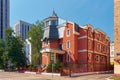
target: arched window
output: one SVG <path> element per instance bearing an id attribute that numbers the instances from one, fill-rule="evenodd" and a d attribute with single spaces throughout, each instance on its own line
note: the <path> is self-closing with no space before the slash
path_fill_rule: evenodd
<path id="1" fill-rule="evenodd" d="M 67 41 L 67 48 L 70 48 L 70 41 Z"/>
<path id="2" fill-rule="evenodd" d="M 71 58 L 70 60 L 70 51 L 68 51 L 66 58 L 66 62 L 70 62 Z"/>
<path id="3" fill-rule="evenodd" d="M 70 30 L 68 28 L 67 32 L 67 36 L 70 36 Z"/>

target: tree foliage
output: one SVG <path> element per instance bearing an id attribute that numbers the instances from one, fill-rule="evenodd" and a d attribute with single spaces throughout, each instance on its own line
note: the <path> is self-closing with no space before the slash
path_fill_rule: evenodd
<path id="1" fill-rule="evenodd" d="M 42 33 L 43 33 L 42 28 L 43 24 L 38 21 L 38 22 L 35 23 L 37 24 L 34 24 L 28 33 L 28 35 L 27 36 L 32 46 L 32 64 L 37 65 L 40 63 L 41 56 L 40 51 L 42 47 L 42 43 L 41 40 L 43 36 Z M 39 63 L 38 64 L 38 62 L 39 62 Z"/>
<path id="2" fill-rule="evenodd" d="M 5 51 L 5 44 L 4 40 L 0 39 L 0 68 L 2 68 L 4 64 L 3 63 L 3 58 L 2 58 Z"/>
<path id="3" fill-rule="evenodd" d="M 14 66 L 18 67 L 23 66 L 25 66 L 26 62 L 25 53 L 24 55 L 23 48 L 23 43 L 20 39 L 20 37 L 17 37 L 13 36 L 13 30 L 9 27 L 8 29 L 7 27 L 6 34 L 6 50 L 8 55 L 8 59 L 12 61 L 10 62 L 12 62 Z"/>
<path id="4" fill-rule="evenodd" d="M 28 38 L 32 45 L 32 47 L 33 53 L 39 53 L 41 48 L 42 48 L 42 42 L 41 44 L 42 34 L 42 24 L 37 22 L 38 23 L 34 24 L 28 33 Z"/>
<path id="5" fill-rule="evenodd" d="M 41 54 L 39 53 L 34 53 L 36 54 L 32 54 L 32 65 L 37 65 L 35 66 L 40 65 Z"/>

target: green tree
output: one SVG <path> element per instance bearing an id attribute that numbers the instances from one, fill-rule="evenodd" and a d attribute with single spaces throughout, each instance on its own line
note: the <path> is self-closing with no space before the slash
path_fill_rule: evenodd
<path id="1" fill-rule="evenodd" d="M 8 57 L 8 60 L 12 60 L 11 61 L 15 67 L 21 67 L 26 65 L 26 60 L 25 55 L 23 51 L 23 43 L 20 39 L 20 37 L 16 37 L 12 35 L 14 34 L 12 29 L 10 27 L 6 29 L 6 49 Z"/>
<path id="2" fill-rule="evenodd" d="M 32 46 L 32 64 L 36 65 L 41 64 L 38 62 L 41 61 L 40 58 L 41 60 L 41 55 L 40 51 L 42 47 L 42 44 L 41 40 L 43 36 L 42 34 L 43 30 L 42 32 L 43 23 L 41 23 L 38 21 L 37 20 L 36 24 L 34 24 L 28 33 L 28 35 L 27 35 L 30 42 Z M 37 58 L 36 59 L 36 57 L 37 57 Z M 39 63 L 36 63 L 37 62 Z M 39 60 L 39 61 L 38 61 L 38 60 Z"/>
<path id="3" fill-rule="evenodd" d="M 3 62 L 3 58 L 2 57 L 5 51 L 5 44 L 4 40 L 0 39 L 0 68 L 2 68 L 4 64 Z"/>
<path id="4" fill-rule="evenodd" d="M 36 65 L 34 66 L 40 65 L 41 54 L 39 53 L 34 53 L 36 54 L 32 54 L 32 65 Z"/>

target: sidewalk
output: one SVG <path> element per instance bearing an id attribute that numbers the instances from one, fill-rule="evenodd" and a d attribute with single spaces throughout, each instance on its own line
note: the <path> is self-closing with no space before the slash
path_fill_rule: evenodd
<path id="1" fill-rule="evenodd" d="M 81 76 L 86 75 L 99 74 L 112 73 L 112 71 L 101 71 L 99 72 L 92 72 L 80 73 L 73 73 L 72 72 L 71 77 Z"/>

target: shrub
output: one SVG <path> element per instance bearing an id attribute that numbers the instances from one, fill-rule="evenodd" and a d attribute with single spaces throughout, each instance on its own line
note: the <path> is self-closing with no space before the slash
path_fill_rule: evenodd
<path id="1" fill-rule="evenodd" d="M 47 72 L 52 72 L 52 64 L 50 62 L 47 67 Z"/>
<path id="2" fill-rule="evenodd" d="M 36 69 L 36 66 L 31 64 L 29 67 L 30 70 L 32 70 Z"/>
<path id="3" fill-rule="evenodd" d="M 61 63 L 57 60 L 53 65 L 53 72 L 55 72 L 60 69 L 58 68 L 61 68 Z M 50 64 L 52 63 L 48 64 L 47 68 L 47 72 L 52 72 L 52 64 Z"/>
<path id="4" fill-rule="evenodd" d="M 53 68 L 55 70 L 56 70 L 60 68 L 61 68 L 61 64 L 58 60 L 54 63 Z"/>

